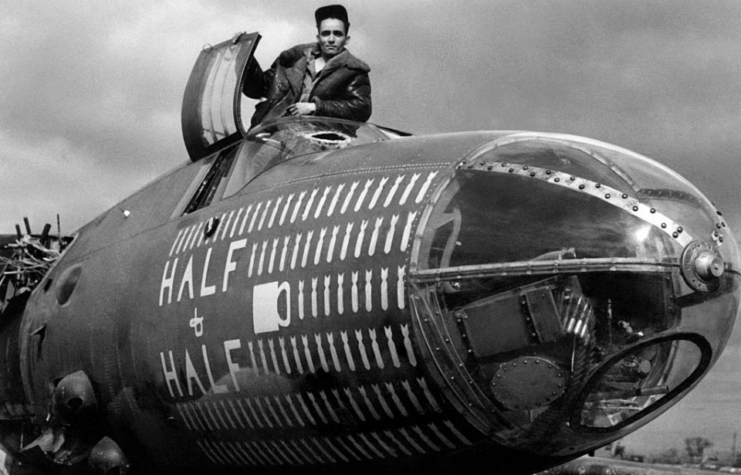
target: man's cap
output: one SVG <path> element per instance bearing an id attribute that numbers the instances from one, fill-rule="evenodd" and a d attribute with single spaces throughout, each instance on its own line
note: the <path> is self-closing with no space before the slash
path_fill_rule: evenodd
<path id="1" fill-rule="evenodd" d="M 315 13 L 315 16 L 317 27 L 320 25 L 323 20 L 330 18 L 341 20 L 345 25 L 346 28 L 349 28 L 350 24 L 348 18 L 347 11 L 344 6 L 337 4 L 333 5 L 329 5 L 318 8 Z"/>

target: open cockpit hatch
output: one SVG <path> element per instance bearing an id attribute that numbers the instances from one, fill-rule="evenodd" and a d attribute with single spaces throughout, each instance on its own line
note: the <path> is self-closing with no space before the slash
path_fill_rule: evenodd
<path id="1" fill-rule="evenodd" d="M 182 107 L 181 118 L 184 141 L 191 160 L 195 162 L 232 144 L 243 138 L 246 133 L 241 116 L 242 85 L 246 68 L 260 39 L 260 35 L 256 33 L 246 34 L 236 34 L 232 39 L 213 46 L 207 45 L 200 54 L 195 64 L 185 90 Z"/>

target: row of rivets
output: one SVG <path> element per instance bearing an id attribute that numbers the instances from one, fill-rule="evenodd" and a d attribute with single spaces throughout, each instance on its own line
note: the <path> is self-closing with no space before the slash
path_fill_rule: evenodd
<path id="1" fill-rule="evenodd" d="M 479 161 L 481 167 L 486 166 L 487 170 L 491 171 L 497 163 L 503 168 L 507 168 L 507 173 L 515 173 L 518 169 L 510 164 L 500 162 L 488 163 L 484 161 Z M 671 233 L 672 238 L 678 238 L 683 231 L 681 226 Z M 639 205 L 634 205 L 630 208 L 634 213 L 638 213 L 640 209 Z M 603 195 L 605 200 L 610 200 L 614 197 L 608 192 Z M 666 230 L 669 226 L 665 221 L 659 224 L 662 229 Z M 522 165 L 520 171 L 527 171 L 532 168 L 527 165 Z M 561 177 L 557 176 L 553 178 L 553 183 L 561 183 Z M 718 230 L 727 225 L 724 222 L 716 223 Z M 537 172 L 532 170 L 528 173 L 530 177 L 537 177 Z M 585 190 L 588 185 L 581 183 L 578 187 L 579 190 Z M 577 181 L 577 176 L 569 176 L 568 181 L 573 182 Z M 623 193 L 619 196 L 624 200 L 629 199 L 629 195 Z M 594 187 L 601 190 L 603 184 L 595 182 Z M 549 176 L 553 174 L 552 170 L 546 168 L 545 174 Z M 650 208 L 650 213 L 655 215 L 658 211 L 655 208 Z M 468 164 L 469 169 L 475 168 L 475 163 Z M 458 165 L 458 169 L 467 162 L 464 160 Z M 723 242 L 723 237 L 719 236 L 716 238 L 719 242 Z M 722 214 L 718 211 L 716 211 L 719 216 Z"/>

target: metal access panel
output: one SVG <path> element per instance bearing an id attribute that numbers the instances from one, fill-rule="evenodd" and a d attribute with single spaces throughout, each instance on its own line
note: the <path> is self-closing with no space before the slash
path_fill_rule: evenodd
<path id="1" fill-rule="evenodd" d="M 525 298 L 527 303 L 531 321 L 539 342 L 543 343 L 556 340 L 561 334 L 561 324 L 558 311 L 550 288 L 544 286 L 533 290 L 525 294 Z"/>
<path id="2" fill-rule="evenodd" d="M 468 338 L 475 355 L 479 357 L 486 357 L 518 349 L 531 344 L 530 334 L 531 332 L 527 324 L 523 306 L 518 295 L 511 294 L 505 297 L 497 296 L 478 301 L 462 309 L 465 315 L 464 324 Z"/>

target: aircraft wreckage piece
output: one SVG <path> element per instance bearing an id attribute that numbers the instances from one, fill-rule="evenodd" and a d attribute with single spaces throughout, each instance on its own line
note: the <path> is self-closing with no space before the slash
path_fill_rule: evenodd
<path id="1" fill-rule="evenodd" d="M 244 35 L 202 52 L 183 105 L 184 132 L 192 160 L 134 194 L 81 229 L 69 247 L 22 306 L 3 318 L 8 329 L 0 335 L 10 351 L 5 360 L 23 379 L 0 378 L 0 396 L 43 441 L 24 455 L 43 447 L 58 462 L 147 473 L 329 473 L 426 472 L 479 473 L 483 470 L 529 473 L 567 461 L 638 429 L 687 394 L 720 356 L 738 311 L 741 279 L 737 244 L 721 215 L 693 185 L 661 165 L 619 147 L 568 135 L 515 132 L 479 132 L 413 137 L 377 126 L 324 118 L 280 119 L 245 133 L 237 110 L 243 71 L 258 36 Z M 71 406 L 96 407 L 93 418 L 57 417 Z M 105 436 L 118 447 L 101 458 L 93 448 Z M 58 436 L 74 442 L 66 453 Z"/>

